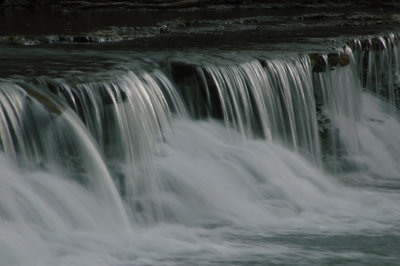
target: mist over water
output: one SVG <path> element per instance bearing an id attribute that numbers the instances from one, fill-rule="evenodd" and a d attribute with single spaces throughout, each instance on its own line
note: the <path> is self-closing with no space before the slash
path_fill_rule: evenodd
<path id="1" fill-rule="evenodd" d="M 142 204 L 150 202 L 159 208 L 131 213 L 132 227 L 126 228 L 115 222 L 114 206 L 105 200 L 102 194 L 82 187 L 68 177 L 42 171 L 26 172 L 2 157 L 1 161 L 2 179 L 1 207 L 2 213 L 2 265 L 68 265 L 78 263 L 82 265 L 118 265 L 122 263 L 131 264 L 186 264 L 196 260 L 204 264 L 245 264 L 250 261 L 291 262 L 293 255 L 317 262 L 332 257 L 347 258 L 362 262 L 367 256 L 361 248 L 368 249 L 376 244 L 371 243 L 365 247 L 354 246 L 355 251 L 338 252 L 332 247 L 322 245 L 310 256 L 306 255 L 307 247 L 301 243 L 301 239 L 328 237 L 342 237 L 350 234 L 361 240 L 385 232 L 396 239 L 399 207 L 399 195 L 388 191 L 345 186 L 334 177 L 325 173 L 309 163 L 298 154 L 275 144 L 259 140 L 243 143 L 240 135 L 227 129 L 218 121 L 196 122 L 184 119 L 176 119 L 173 123 L 174 133 L 167 137 L 167 142 L 159 145 L 155 163 L 157 187 L 141 200 Z M 297 243 L 292 244 L 290 239 L 297 235 Z"/>
<path id="2" fill-rule="evenodd" d="M 121 72 L 105 80 L 81 79 L 78 84 L 67 79 L 49 80 L 42 76 L 37 81 L 4 79 L 0 83 L 0 265 L 185 265 L 352 264 L 373 265 L 397 263 L 400 259 L 398 248 L 400 241 L 400 178 L 399 174 L 400 142 L 400 116 L 395 106 L 393 82 L 389 84 L 389 97 L 364 88 L 356 54 L 348 48 L 351 64 L 315 74 L 307 56 L 218 64 L 218 60 L 192 66 L 184 64 L 186 72 L 176 75 L 180 65 Z M 391 49 L 390 54 L 381 53 L 387 58 L 396 55 Z"/>

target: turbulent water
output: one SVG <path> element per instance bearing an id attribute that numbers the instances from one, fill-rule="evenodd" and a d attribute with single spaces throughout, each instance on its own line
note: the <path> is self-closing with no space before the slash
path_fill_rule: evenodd
<path id="1" fill-rule="evenodd" d="M 400 58 L 394 35 L 379 39 L 381 50 L 364 50 L 358 40 L 344 50 L 350 58 L 349 66 L 328 66 L 324 72 L 315 73 L 308 57 L 304 55 L 277 57 L 242 56 L 237 61 L 216 57 L 201 51 L 162 58 L 143 53 L 110 51 L 101 53 L 64 49 L 55 52 L 36 47 L 30 55 L 23 49 L 0 47 L 0 58 L 7 58 L 10 66 L 25 64 L 25 70 L 17 72 L 4 67 L 0 84 L 0 265 L 237 265 L 306 264 L 396 265 L 400 260 L 400 117 L 396 105 Z M 51 54 L 52 64 L 37 64 L 46 60 Z M 78 55 L 82 63 L 68 59 Z"/>

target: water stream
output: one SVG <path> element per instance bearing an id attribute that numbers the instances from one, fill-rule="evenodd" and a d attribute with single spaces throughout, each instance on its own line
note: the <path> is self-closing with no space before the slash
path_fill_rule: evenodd
<path id="1" fill-rule="evenodd" d="M 0 265 L 233 265 L 310 264 L 394 265 L 400 261 L 398 245 L 400 241 L 400 165 L 400 116 L 395 104 L 399 71 L 398 47 L 392 35 L 378 39 L 383 46 L 379 52 L 362 50 L 361 41 L 345 49 L 350 58 L 350 65 L 329 67 L 316 74 L 307 55 L 291 55 L 284 57 L 241 56 L 239 61 L 223 59 L 202 52 L 191 53 L 179 55 L 179 59 L 142 56 L 140 60 L 128 59 L 107 69 L 101 64 L 76 72 L 61 71 L 63 55 L 51 75 L 15 73 L 3 72 L 0 86 Z M 117 61 L 125 55 L 112 51 L 97 54 L 101 62 Z M 57 51 L 60 55 L 80 53 L 80 51 Z M 367 65 L 363 64 L 365 54 L 372 58 Z M 131 52 L 128 56 L 140 57 L 140 53 Z M 3 53 L 11 53 L 5 47 Z"/>

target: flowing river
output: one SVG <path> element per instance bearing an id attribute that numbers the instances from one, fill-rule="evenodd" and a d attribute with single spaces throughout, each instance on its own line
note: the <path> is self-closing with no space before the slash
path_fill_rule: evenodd
<path id="1" fill-rule="evenodd" d="M 62 46 L 52 48 L 0 46 L 0 238 L 0 265 L 228 265 L 394 265 L 400 262 L 400 123 L 398 100 L 400 48 L 394 35 L 389 34 L 372 40 L 380 44 L 381 50 L 365 50 L 358 39 L 341 51 L 349 57 L 348 65 L 335 66 L 323 55 L 325 69 L 317 71 L 307 54 L 266 53 L 262 49 L 234 51 L 197 50 L 182 52 L 105 49 L 101 50 Z"/>

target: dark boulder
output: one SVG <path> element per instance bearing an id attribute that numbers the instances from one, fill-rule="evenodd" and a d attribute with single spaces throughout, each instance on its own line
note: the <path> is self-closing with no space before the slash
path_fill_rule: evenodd
<path id="1" fill-rule="evenodd" d="M 170 33 L 171 31 L 168 27 L 167 25 L 163 25 L 160 29 L 160 33 Z"/>
<path id="2" fill-rule="evenodd" d="M 349 64 L 350 63 L 350 59 L 349 55 L 339 51 L 337 52 L 329 53 L 328 56 L 328 62 L 330 66 L 336 66 L 340 65 L 341 66 L 345 66 Z"/>
<path id="3" fill-rule="evenodd" d="M 321 72 L 325 72 L 327 63 L 324 57 L 324 56 L 319 53 L 310 53 L 309 56 L 310 61 L 313 68 L 313 72 L 319 73 Z"/>

